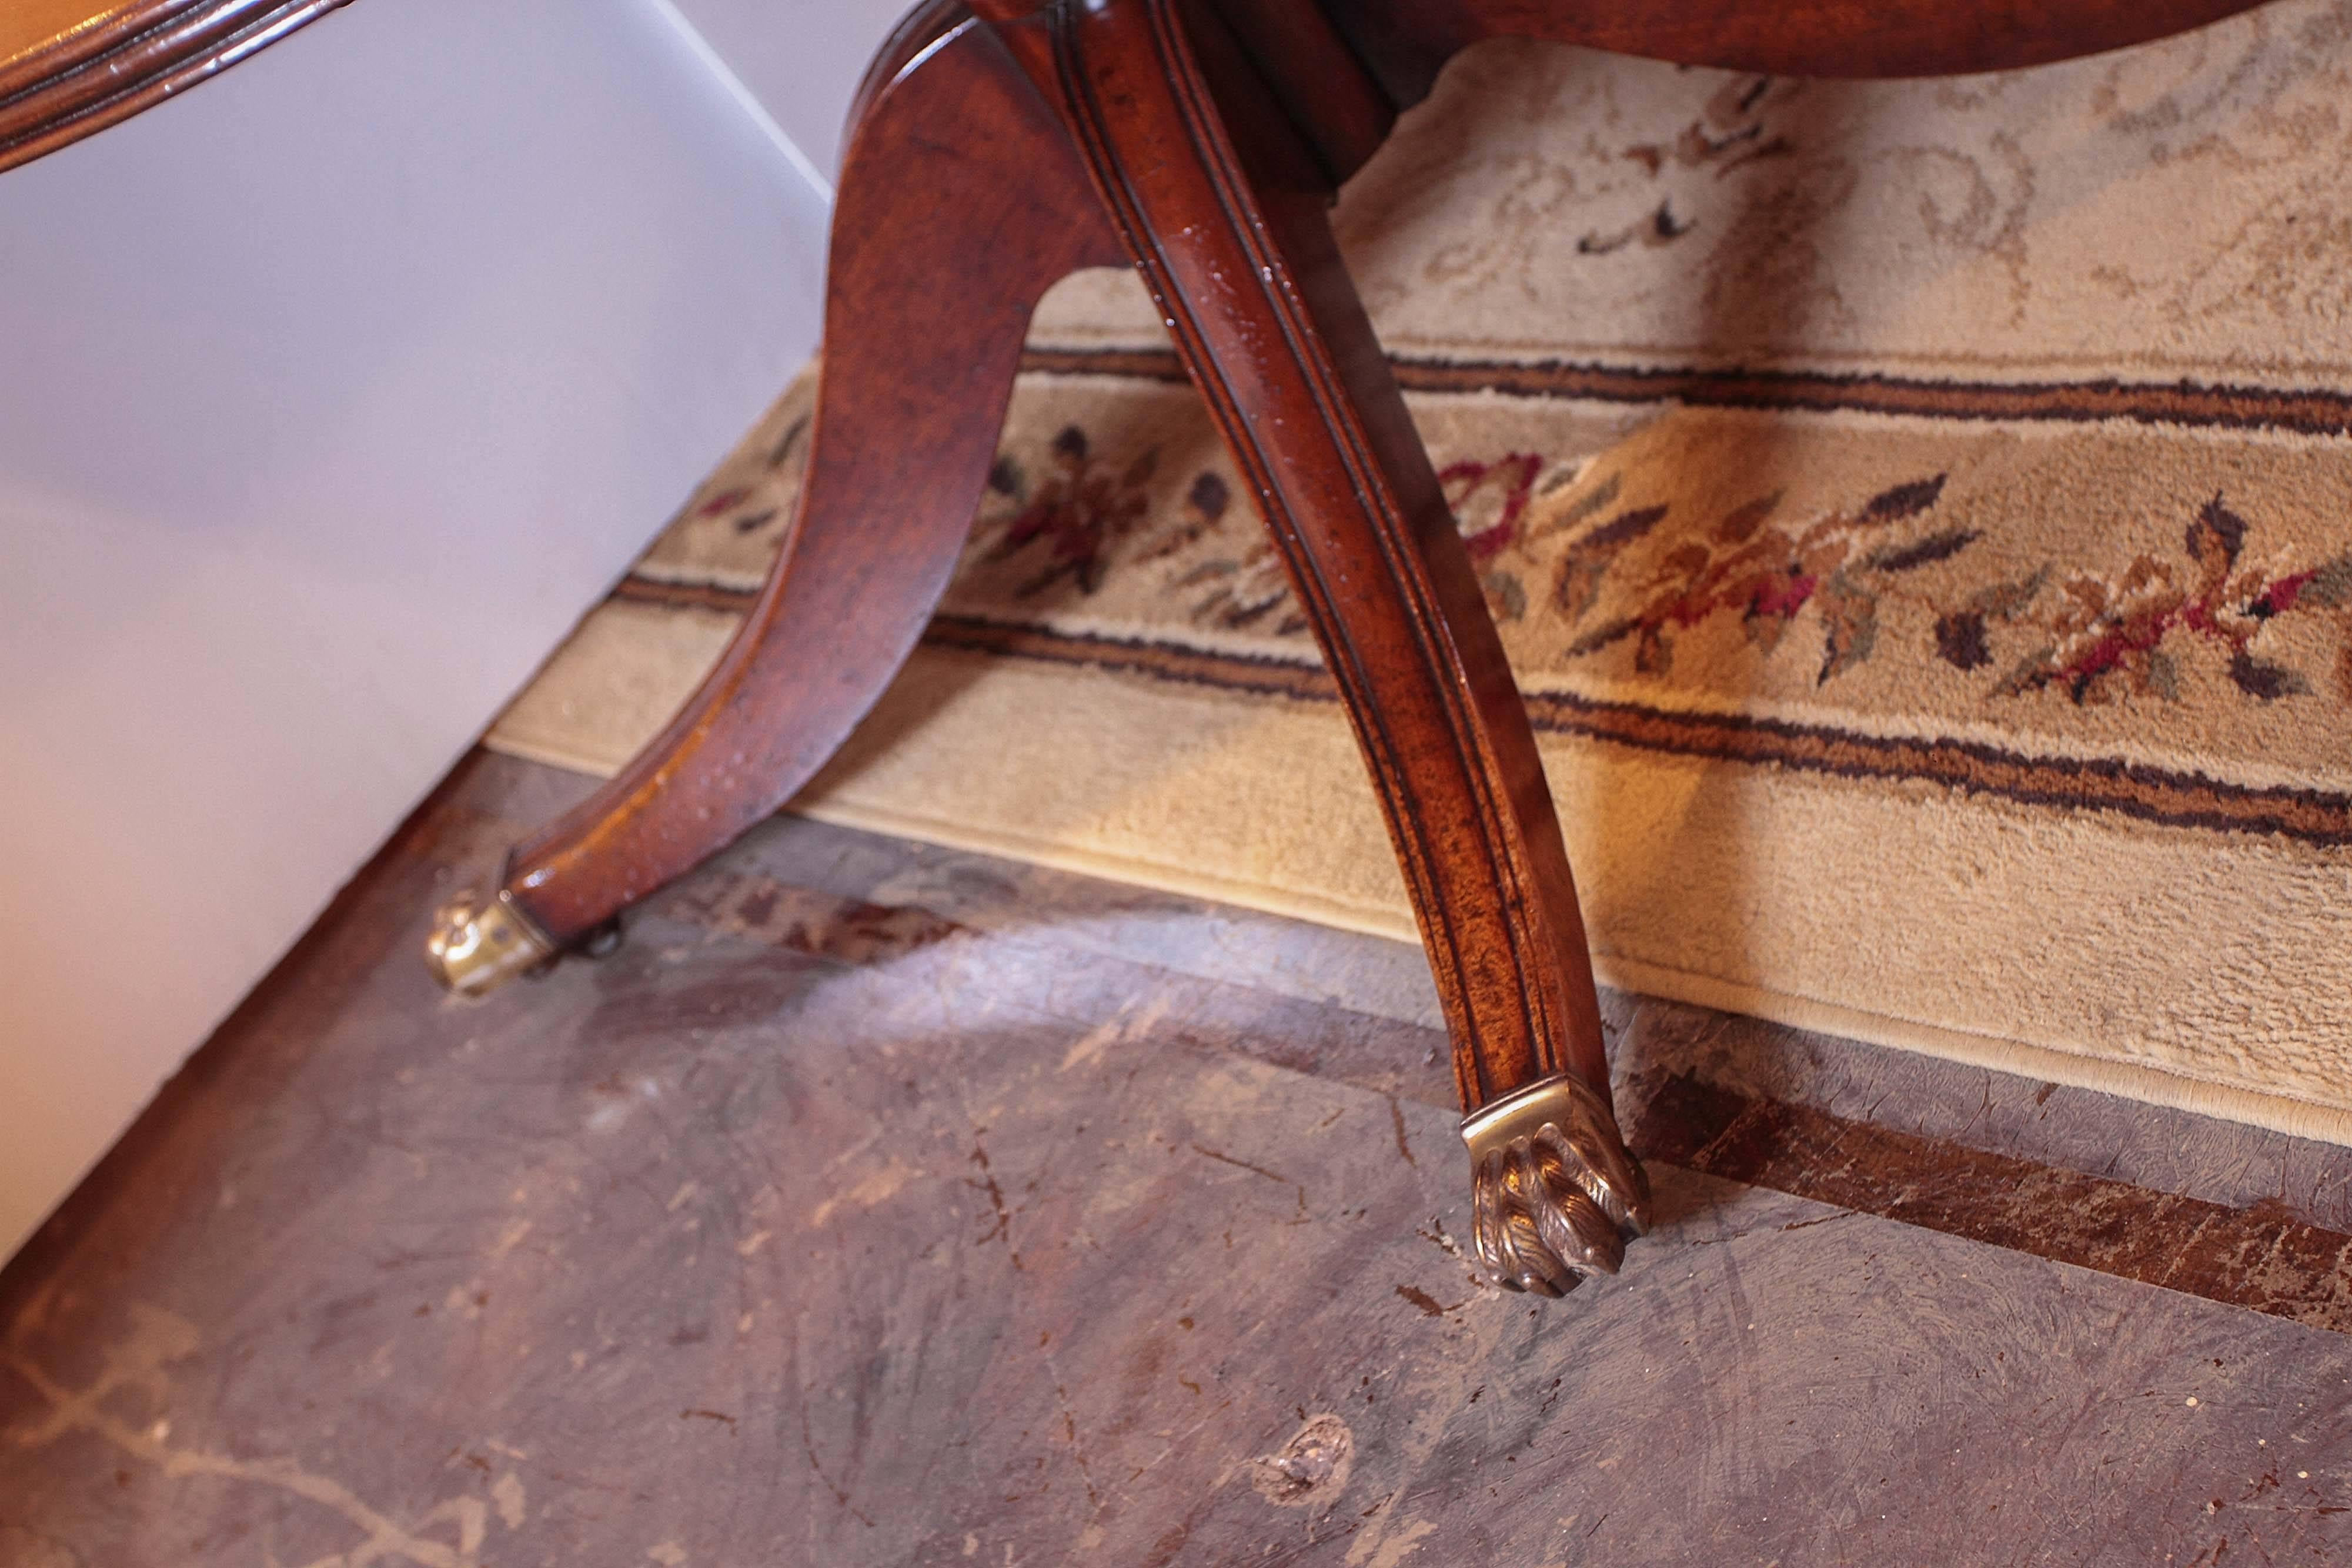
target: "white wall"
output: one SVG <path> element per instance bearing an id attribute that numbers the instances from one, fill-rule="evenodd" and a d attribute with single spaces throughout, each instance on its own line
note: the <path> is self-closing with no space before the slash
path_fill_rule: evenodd
<path id="1" fill-rule="evenodd" d="M 827 191 L 769 117 L 808 133 L 824 166 L 863 56 L 888 20 L 860 6 L 848 30 L 818 1 L 694 0 L 750 57 L 765 116 L 663 0 L 369 0 L 331 16 L 190 94 L 0 178 L 0 1257 L 4 1259 L 467 745 L 814 345 Z"/>
<path id="2" fill-rule="evenodd" d="M 803 151 L 823 178 L 829 182 L 839 168 L 844 124 L 852 94 L 867 64 L 898 18 L 911 8 L 915 0 L 674 0 L 678 9 L 787 138 Z"/>

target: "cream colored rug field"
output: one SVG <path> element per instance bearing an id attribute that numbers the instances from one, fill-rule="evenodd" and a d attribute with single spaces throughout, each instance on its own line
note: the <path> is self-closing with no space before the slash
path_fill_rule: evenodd
<path id="1" fill-rule="evenodd" d="M 1491 46 L 1465 57 L 1341 203 L 1341 233 L 1444 477 L 1535 717 L 1605 979 L 1631 988 L 2352 1142 L 2352 7 L 2294 2 L 2155 48 L 2016 76 L 1881 87 L 1744 78 L 1549 48 Z M 798 808 L 817 815 L 1411 937 L 1410 913 L 1345 721 L 1251 507 L 1131 278 L 1078 277 L 1048 300 L 961 574 L 909 671 Z M 655 730 L 722 646 L 792 515 L 807 413 L 806 382 L 791 391 L 491 733 L 495 747 L 607 772 Z"/>

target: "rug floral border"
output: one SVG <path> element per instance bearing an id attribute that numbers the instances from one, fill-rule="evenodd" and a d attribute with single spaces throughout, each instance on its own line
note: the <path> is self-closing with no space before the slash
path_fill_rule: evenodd
<path id="1" fill-rule="evenodd" d="M 1852 780 L 1917 781 L 2036 807 L 2107 812 L 2165 826 L 2273 836 L 2326 850 L 2352 845 L 2352 793 L 2300 786 L 2243 784 L 2126 758 L 2036 754 L 1958 737 L 1888 736 L 1760 716 L 1696 712 L 1539 688 L 1525 695 L 1537 731 L 1700 758 L 1774 767 Z M 2352 396 L 2323 390 L 2120 381 L 1987 382 L 1906 378 L 1880 373 L 1618 367 L 1593 363 L 1404 359 L 1392 361 L 1405 391 L 1815 413 L 1852 412 L 1967 422 L 2111 422 L 2334 437 L 2352 436 Z M 951 653 L 1029 660 L 1261 697 L 1336 704 L 1338 691 L 1314 659 L 1214 651 L 1182 643 L 1064 631 L 1024 620 L 943 613 L 929 626 L 925 645 Z M 1024 371 L 1181 383 L 1185 376 L 1174 353 L 1162 350 L 1031 349 Z M 744 612 L 755 597 L 751 591 L 632 576 L 614 597 L 645 604 Z"/>

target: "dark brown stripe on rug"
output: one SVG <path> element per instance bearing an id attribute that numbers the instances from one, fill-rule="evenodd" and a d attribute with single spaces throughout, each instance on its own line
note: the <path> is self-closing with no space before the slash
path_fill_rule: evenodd
<path id="1" fill-rule="evenodd" d="M 1886 737 L 1753 716 L 1679 713 L 1540 691 L 1524 696 L 1538 732 L 1576 735 L 1659 752 L 1794 769 L 1854 780 L 1916 780 L 2036 806 L 2114 812 L 2160 825 L 2273 835 L 2330 849 L 2352 844 L 2352 795 L 2297 787 L 2252 787 L 2117 759 L 2034 756 L 1957 739 Z M 1337 702 L 1337 685 L 1320 664 L 1203 651 L 1177 644 L 1065 632 L 943 614 L 928 628 L 923 643 L 931 648 L 1076 665 L 1182 685 L 1303 701 Z M 742 591 L 625 579 L 613 597 L 627 601 L 744 612 L 755 596 Z"/>
<path id="2" fill-rule="evenodd" d="M 614 601 L 673 608 L 710 610 L 736 615 L 746 615 L 757 600 L 757 591 L 733 589 L 707 583 L 683 584 L 635 576 L 625 578 L 609 596 Z"/>
<path id="3" fill-rule="evenodd" d="M 1573 733 L 1668 753 L 1771 765 L 1851 779 L 1914 779 L 2032 805 L 2111 811 L 2162 825 L 2277 835 L 2327 848 L 2352 844 L 2352 796 L 2297 787 L 2254 787 L 2228 784 L 2197 774 L 2106 758 L 2084 759 L 2020 754 L 1985 744 L 1942 738 L 1885 737 L 1751 716 L 1670 713 L 1560 694 L 1537 693 L 1525 698 L 1538 731 Z"/>
<path id="4" fill-rule="evenodd" d="M 2127 382 L 2108 378 L 2073 382 L 2001 383 L 1906 378 L 1883 374 L 1622 367 L 1565 361 L 1451 361 L 1407 358 L 1391 361 L 1400 384 L 1410 392 L 1496 392 L 1518 396 L 1632 403 L 1676 402 L 1691 406 L 1914 415 L 1962 422 L 2124 422 L 2334 435 L 2352 434 L 2352 395 L 2323 390 Z M 1179 382 L 1185 378 L 1181 363 L 1171 350 L 1030 350 L 1024 358 L 1024 371 Z"/>
<path id="5" fill-rule="evenodd" d="M 1749 1097 L 1675 1072 L 1635 1075 L 1620 1107 L 1630 1142 L 1643 1159 L 1735 1180 L 2341 1333 L 2352 1332 L 2352 1237 L 2298 1219 L 2272 1199 L 2241 1209 L 1908 1134 L 1800 1105 Z"/>
<path id="6" fill-rule="evenodd" d="M 1674 713 L 1557 693 L 1531 693 L 1524 700 L 1538 732 L 1574 734 L 1656 751 L 1799 769 L 1852 779 L 1914 779 L 2041 806 L 2113 811 L 2167 825 L 2281 835 L 2326 848 L 2352 843 L 2352 796 L 2305 789 L 2231 785 L 2198 775 L 2114 760 L 2036 757 L 1958 740 L 1892 738 L 1754 717 Z M 1070 634 L 961 617 L 940 616 L 925 635 L 930 646 L 1066 663 L 1182 684 L 1304 700 L 1337 701 L 1337 685 L 1321 666 L 1206 652 L 1176 645 Z"/>

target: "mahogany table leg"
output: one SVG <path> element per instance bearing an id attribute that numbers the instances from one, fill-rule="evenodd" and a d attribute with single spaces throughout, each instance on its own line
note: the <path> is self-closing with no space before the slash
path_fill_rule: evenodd
<path id="1" fill-rule="evenodd" d="M 1269 524 L 1346 702 L 1388 821 L 1449 1023 L 1473 1162 L 1480 1256 L 1504 1282 L 1554 1294 L 1620 1264 L 1623 1241 L 1645 1224 L 1648 1184 L 1617 1133 L 1587 944 L 1564 848 L 1526 713 L 1440 486 L 1335 246 L 1325 215 L 1330 187 L 1212 13 L 1171 0 L 1095 0 L 1006 30 L 1025 65 L 1060 92 L 1063 112 L 1116 225 L 1172 325 L 1181 351 Z"/>
<path id="2" fill-rule="evenodd" d="M 877 699 L 919 638 L 965 541 L 994 452 L 1030 313 L 1044 289 L 1076 267 L 1124 262 L 1062 127 L 995 34 L 952 6 L 931 5 L 909 18 L 869 78 L 840 183 L 828 267 L 825 345 L 807 471 L 796 519 L 758 601 L 724 656 L 669 727 L 612 782 L 513 849 L 492 900 L 442 911 L 427 950 L 437 972 L 457 988 L 478 991 L 550 958 L 771 814 L 818 769 Z"/>

